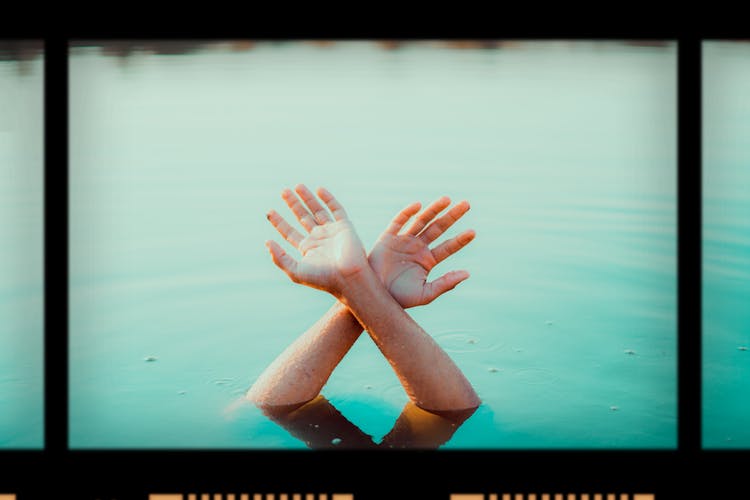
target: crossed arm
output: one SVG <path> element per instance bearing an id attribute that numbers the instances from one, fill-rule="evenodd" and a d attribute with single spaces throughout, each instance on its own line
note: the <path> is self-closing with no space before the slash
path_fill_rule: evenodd
<path id="1" fill-rule="evenodd" d="M 412 448 L 435 449 L 448 442 L 459 427 L 476 409 L 471 409 L 437 414 L 423 410 L 410 401 L 404 406 L 400 415 L 389 432 L 385 435 L 380 443 L 375 443 L 372 436 L 365 433 L 342 414 L 323 395 L 318 395 L 311 401 L 291 411 L 266 411 L 267 415 L 275 422 L 283 427 L 291 434 L 313 448 L 351 448 L 365 449 Z"/>
<path id="2" fill-rule="evenodd" d="M 316 397 L 334 369 L 365 328 L 393 368 L 411 400 L 422 409 L 441 411 L 474 408 L 480 404 L 478 396 L 456 365 L 428 334 L 405 312 L 403 308 L 427 304 L 468 277 L 466 271 L 453 271 L 428 284 L 426 277 L 432 268 L 470 242 L 474 236 L 473 230 L 466 231 L 430 250 L 429 245 L 440 236 L 470 208 L 466 202 L 457 203 L 444 215 L 435 219 L 451 203 L 447 197 L 440 198 L 420 214 L 409 228 L 401 232 L 406 223 L 420 211 L 419 203 L 411 204 L 397 215 L 377 242 L 368 257 L 344 209 L 330 193 L 321 188 L 317 194 L 330 210 L 330 214 L 304 185 L 295 188 L 298 198 L 291 190 L 284 190 L 282 197 L 308 234 L 304 235 L 295 229 L 275 211 L 269 212 L 268 219 L 285 239 L 301 252 L 300 261 L 293 259 L 276 242 L 268 241 L 267 245 L 274 261 L 295 282 L 330 292 L 338 302 L 318 321 L 280 355 L 264 372 L 246 394 L 249 399 L 262 407 L 296 407 Z"/>

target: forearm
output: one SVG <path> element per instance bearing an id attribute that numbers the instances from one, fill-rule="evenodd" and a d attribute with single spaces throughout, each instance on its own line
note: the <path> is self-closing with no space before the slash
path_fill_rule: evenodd
<path id="1" fill-rule="evenodd" d="M 420 408 L 410 401 L 405 406 L 390 432 L 384 436 L 381 443 L 382 447 L 411 448 L 420 448 L 435 449 L 448 442 L 456 431 L 463 423 L 468 418 L 475 412 L 477 408 L 440 413 L 429 412 Z"/>
<path id="2" fill-rule="evenodd" d="M 318 395 L 311 401 L 291 411 L 266 410 L 265 414 L 275 422 L 285 428 L 290 434 L 304 442 L 312 449 L 327 448 L 376 448 L 371 436 L 365 433 L 345 417 L 322 395 Z"/>
<path id="3" fill-rule="evenodd" d="M 480 404 L 479 398 L 461 371 L 442 349 L 404 310 L 389 293 L 371 269 L 368 267 L 347 281 L 341 289 L 339 300 L 346 305 L 359 322 L 367 331 L 395 371 L 411 400 L 421 408 L 435 411 L 474 408 Z"/>
<path id="4" fill-rule="evenodd" d="M 328 312 L 283 352 L 261 375 L 246 394 L 247 399 L 260 406 L 289 406 L 302 404 L 315 398 L 327 381 L 334 369 L 361 334 L 362 328 L 356 318 L 338 301 Z"/>

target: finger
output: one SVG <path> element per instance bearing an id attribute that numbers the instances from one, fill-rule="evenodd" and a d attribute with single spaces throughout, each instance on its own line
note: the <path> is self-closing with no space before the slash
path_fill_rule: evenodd
<path id="1" fill-rule="evenodd" d="M 414 216 L 421 209 L 421 202 L 415 202 L 402 210 L 391 222 L 385 232 L 388 234 L 397 235 L 402 228 L 410 218 Z"/>
<path id="2" fill-rule="evenodd" d="M 267 215 L 267 218 L 277 231 L 290 243 L 296 248 L 298 248 L 300 243 L 305 237 L 293 227 L 279 214 L 274 210 L 270 210 Z"/>
<path id="3" fill-rule="evenodd" d="M 331 211 L 336 221 L 347 220 L 348 216 L 342 205 L 335 199 L 331 193 L 324 188 L 320 187 L 317 191 L 318 196 L 323 200 Z"/>
<path id="4" fill-rule="evenodd" d="M 470 230 L 465 231 L 457 236 L 446 241 L 436 247 L 431 251 L 436 263 L 436 264 L 444 260 L 458 251 L 472 241 L 476 235 L 475 231 L 470 229 Z"/>
<path id="5" fill-rule="evenodd" d="M 415 236 L 417 236 L 427 224 L 431 221 L 443 210 L 450 204 L 450 199 L 446 196 L 444 196 L 434 202 L 418 216 L 414 223 L 409 228 L 405 233 Z"/>
<path id="6" fill-rule="evenodd" d="M 311 191 L 303 184 L 299 184 L 295 188 L 296 193 L 299 195 L 308 207 L 317 223 L 321 225 L 333 221 L 328 213 L 328 212 L 318 201 Z"/>
<path id="7" fill-rule="evenodd" d="M 430 224 L 419 236 L 424 242 L 428 245 L 439 237 L 451 226 L 467 212 L 470 208 L 468 201 L 462 201 L 455 205 L 445 214 Z"/>
<path id="8" fill-rule="evenodd" d="M 424 304 L 428 304 L 444 293 L 456 287 L 461 282 L 469 278 L 469 272 L 463 270 L 461 271 L 451 271 L 439 278 L 425 285 L 425 291 L 423 295 Z"/>
<path id="9" fill-rule="evenodd" d="M 275 241 L 269 240 L 266 245 L 270 252 L 274 263 L 288 275 L 293 282 L 299 282 L 296 274 L 297 266 L 297 262 L 284 251 Z"/>
<path id="10" fill-rule="evenodd" d="M 297 196 L 289 189 L 284 189 L 281 196 L 295 215 L 300 224 L 309 232 L 317 225 L 316 221 L 312 215 L 304 206 Z"/>

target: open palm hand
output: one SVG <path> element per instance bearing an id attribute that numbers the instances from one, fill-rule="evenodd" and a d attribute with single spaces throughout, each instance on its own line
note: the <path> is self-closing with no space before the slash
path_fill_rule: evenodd
<path id="1" fill-rule="evenodd" d="M 267 246 L 276 265 L 286 272 L 289 277 L 295 282 L 336 294 L 342 287 L 347 278 L 358 272 L 368 265 L 363 247 L 344 209 L 330 193 L 322 188 L 318 190 L 318 195 L 331 211 L 333 218 L 304 185 L 299 185 L 294 189 L 304 203 L 288 189 L 282 191 L 282 197 L 306 231 L 304 235 L 292 227 L 283 217 L 273 210 L 268 213 L 268 219 L 281 235 L 301 253 L 299 261 L 290 256 L 275 241 L 268 241 Z"/>
<path id="2" fill-rule="evenodd" d="M 439 213 L 450 205 L 450 198 L 442 197 L 422 212 L 407 230 L 399 234 L 404 225 L 420 210 L 421 206 L 418 202 L 411 204 L 398 214 L 377 241 L 369 256 L 370 265 L 395 299 L 405 308 L 427 304 L 469 277 L 468 271 L 452 271 L 431 282 L 426 281 L 431 270 L 439 263 L 462 248 L 474 239 L 475 234 L 473 230 L 467 230 L 431 249 L 429 245 L 442 235 L 445 231 L 469 210 L 469 204 L 465 201 L 456 204 L 444 215 L 436 219 Z"/>

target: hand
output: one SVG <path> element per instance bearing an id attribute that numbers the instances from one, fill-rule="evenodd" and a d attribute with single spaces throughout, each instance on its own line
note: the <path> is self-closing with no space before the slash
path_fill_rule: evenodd
<path id="1" fill-rule="evenodd" d="M 317 193 L 331 211 L 333 218 L 304 185 L 297 185 L 295 190 L 304 203 L 289 189 L 282 191 L 282 197 L 308 234 L 304 235 L 295 229 L 280 215 L 272 210 L 266 215 L 269 221 L 287 241 L 300 251 L 301 259 L 297 261 L 286 253 L 274 240 L 266 242 L 275 264 L 285 272 L 294 282 L 327 291 L 338 297 L 347 280 L 369 266 L 364 249 L 343 207 L 327 190 L 320 188 Z"/>
<path id="2" fill-rule="evenodd" d="M 427 281 L 428 274 L 437 264 L 458 251 L 474 239 L 476 233 L 472 230 L 467 230 L 430 250 L 429 245 L 440 236 L 470 209 L 468 202 L 463 201 L 455 205 L 443 216 L 433 221 L 437 215 L 450 205 L 450 198 L 442 197 L 424 210 L 404 233 L 398 234 L 402 227 L 421 209 L 421 204 L 416 202 L 403 209 L 394 219 L 376 243 L 369 256 L 370 265 L 379 277 L 395 300 L 404 308 L 427 304 L 469 277 L 468 271 L 452 271 L 429 283 Z"/>

